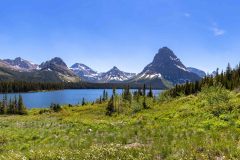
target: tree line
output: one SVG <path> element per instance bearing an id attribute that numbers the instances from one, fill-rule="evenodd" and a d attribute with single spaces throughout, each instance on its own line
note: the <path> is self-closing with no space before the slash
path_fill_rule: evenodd
<path id="1" fill-rule="evenodd" d="M 184 94 L 185 95 L 189 95 L 197 93 L 201 91 L 203 87 L 209 87 L 217 85 L 219 85 L 226 88 L 227 89 L 232 90 L 240 86 L 240 64 L 238 65 L 234 68 L 232 68 L 230 64 L 228 64 L 225 72 L 223 71 L 220 73 L 219 74 L 219 69 L 216 70 L 215 75 L 209 75 L 205 76 L 202 80 L 194 82 L 186 82 L 186 83 L 181 85 L 177 85 L 173 88 L 166 92 L 168 94 L 172 97 L 176 97 Z"/>
<path id="2" fill-rule="evenodd" d="M 53 90 L 72 89 L 111 89 L 113 88 L 120 89 L 127 88 L 125 87 L 129 85 L 128 84 L 122 83 L 95 83 L 83 82 L 73 83 L 53 82 L 52 83 L 46 82 L 36 82 L 16 81 L 4 82 L 6 81 L 2 82 L 0 82 L 0 93 L 14 93 L 27 92 L 34 91 Z M 131 88 L 141 88 L 142 86 L 143 85 L 137 84 L 131 84 Z"/>
<path id="3" fill-rule="evenodd" d="M 0 101 L 0 114 L 18 114 L 20 115 L 27 114 L 27 110 L 25 106 L 24 105 L 22 96 L 20 94 L 18 98 L 15 96 L 12 100 L 11 97 L 8 101 L 7 95 L 4 95 L 2 101 Z"/>
<path id="4" fill-rule="evenodd" d="M 33 91 L 50 90 L 57 90 L 64 89 L 64 84 L 62 83 L 51 83 L 35 82 L 31 82 L 14 81 L 10 82 L 0 82 L 0 93 L 13 93 L 28 92 Z"/>

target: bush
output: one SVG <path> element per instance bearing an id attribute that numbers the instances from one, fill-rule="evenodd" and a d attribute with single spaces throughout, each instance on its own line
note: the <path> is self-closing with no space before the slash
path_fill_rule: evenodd
<path id="1" fill-rule="evenodd" d="M 224 103 L 224 104 L 228 103 L 231 97 L 230 96 L 230 91 L 229 91 L 224 88 L 220 86 L 216 86 L 212 87 L 207 88 L 209 87 L 207 87 L 203 88 L 202 92 L 199 95 L 199 96 L 201 100 L 205 100 L 209 106 L 210 104 L 211 106 L 220 104 Z"/>
<path id="2" fill-rule="evenodd" d="M 139 112 L 143 109 L 142 105 L 138 103 L 135 101 L 133 101 L 132 105 L 131 103 L 132 112 L 133 114 Z"/>
<path id="3" fill-rule="evenodd" d="M 50 109 L 54 111 L 54 112 L 58 112 L 62 110 L 61 106 L 58 104 L 51 104 Z"/>
<path id="4" fill-rule="evenodd" d="M 47 109 L 41 109 L 39 112 L 39 114 L 50 113 L 51 111 Z"/>
<path id="5" fill-rule="evenodd" d="M 219 116 L 221 114 L 225 112 L 231 112 L 233 109 L 233 105 L 230 103 L 231 95 L 230 91 L 229 91 L 224 88 L 220 86 L 213 86 L 215 87 L 203 88 L 203 89 L 201 93 L 199 94 L 199 98 L 201 106 L 204 107 L 209 111 L 215 116 Z"/>

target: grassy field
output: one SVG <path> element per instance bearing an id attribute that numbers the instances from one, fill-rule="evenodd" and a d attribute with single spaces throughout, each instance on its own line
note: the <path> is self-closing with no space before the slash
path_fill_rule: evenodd
<path id="1" fill-rule="evenodd" d="M 160 100 L 154 101 L 148 98 L 148 102 L 152 107 L 149 109 L 144 109 L 136 104 L 122 108 L 122 113 L 114 113 L 111 117 L 105 115 L 106 111 L 106 103 L 102 104 L 88 105 L 81 107 L 63 107 L 62 111 L 55 113 L 47 113 L 39 114 L 40 109 L 34 109 L 30 110 L 28 115 L 22 116 L 0 116 L 0 159 L 30 159 L 34 160 L 45 159 L 78 159 L 85 160 L 122 159 L 126 160 L 135 159 L 218 159 L 240 159 L 240 94 L 216 87 L 206 89 L 198 95 L 185 97 L 184 96 L 174 99 L 162 96 Z"/>

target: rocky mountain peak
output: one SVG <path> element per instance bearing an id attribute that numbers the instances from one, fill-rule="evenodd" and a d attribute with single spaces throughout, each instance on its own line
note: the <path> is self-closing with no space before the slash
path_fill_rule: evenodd
<path id="1" fill-rule="evenodd" d="M 67 67 L 66 63 L 60 58 L 58 57 L 56 57 L 54 58 L 49 61 L 50 63 L 62 66 Z"/>
<path id="2" fill-rule="evenodd" d="M 2 61 L 4 61 L 10 65 L 11 66 L 18 70 L 28 71 L 36 69 L 38 65 L 32 63 L 28 61 L 21 58 L 22 57 L 18 57 L 12 60 L 13 59 L 6 59 Z"/>
<path id="3" fill-rule="evenodd" d="M 173 84 L 185 83 L 187 81 L 195 81 L 200 79 L 200 77 L 194 73 L 190 72 L 180 60 L 174 53 L 172 50 L 166 47 L 162 47 L 164 48 L 160 48 L 158 52 L 155 56 L 152 62 L 144 68 L 142 72 L 137 76 L 137 79 L 155 79 L 157 78 L 166 80 L 172 83 Z"/>
<path id="4" fill-rule="evenodd" d="M 172 50 L 166 47 L 162 47 L 164 48 L 160 48 L 158 52 L 155 56 L 153 60 L 152 65 L 157 66 L 166 66 L 175 65 L 175 67 L 180 67 L 186 70 L 186 68 L 182 63 L 178 57 L 176 56 Z"/>

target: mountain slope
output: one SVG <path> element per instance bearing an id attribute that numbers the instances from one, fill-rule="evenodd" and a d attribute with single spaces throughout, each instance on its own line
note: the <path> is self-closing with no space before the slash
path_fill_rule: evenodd
<path id="1" fill-rule="evenodd" d="M 20 72 L 16 70 L 13 70 L 8 68 L 0 67 L 0 81 L 18 81 L 35 82 L 62 82 L 62 81 L 59 77 L 55 72 L 45 71 L 40 71 L 36 70 L 32 72 L 30 72 L 24 71 Z"/>
<path id="2" fill-rule="evenodd" d="M 56 73 L 61 80 L 67 82 L 79 82 L 80 80 L 81 79 L 70 70 L 62 59 L 58 57 L 56 57 L 48 61 L 42 63 L 39 67 L 41 70 L 42 71 L 50 71 Z"/>
<path id="3" fill-rule="evenodd" d="M 187 69 L 180 60 L 173 52 L 173 51 L 166 47 L 162 47 L 164 48 L 159 49 L 158 53 L 155 56 L 152 62 L 144 68 L 142 72 L 137 75 L 137 76 L 130 80 L 130 82 L 132 82 L 139 83 L 137 82 L 146 83 L 153 83 L 157 81 L 158 81 L 158 85 L 162 85 L 168 87 L 172 85 L 185 83 L 187 81 L 195 81 L 200 79 L 200 77 L 194 73 L 188 71 Z"/>
<path id="4" fill-rule="evenodd" d="M 206 73 L 203 71 L 199 69 L 191 67 L 187 67 L 187 69 L 188 71 L 196 74 L 200 77 L 202 78 L 206 76 Z"/>
<path id="5" fill-rule="evenodd" d="M 15 58 L 14 60 L 8 59 L 3 60 L 3 61 L 11 66 L 15 69 L 21 71 L 29 71 L 37 69 L 38 65 L 32 63 L 19 57 Z"/>
<path id="6" fill-rule="evenodd" d="M 98 73 L 89 67 L 83 64 L 79 63 L 76 63 L 74 64 L 69 68 L 84 81 L 86 81 L 93 82 L 98 81 Z"/>

